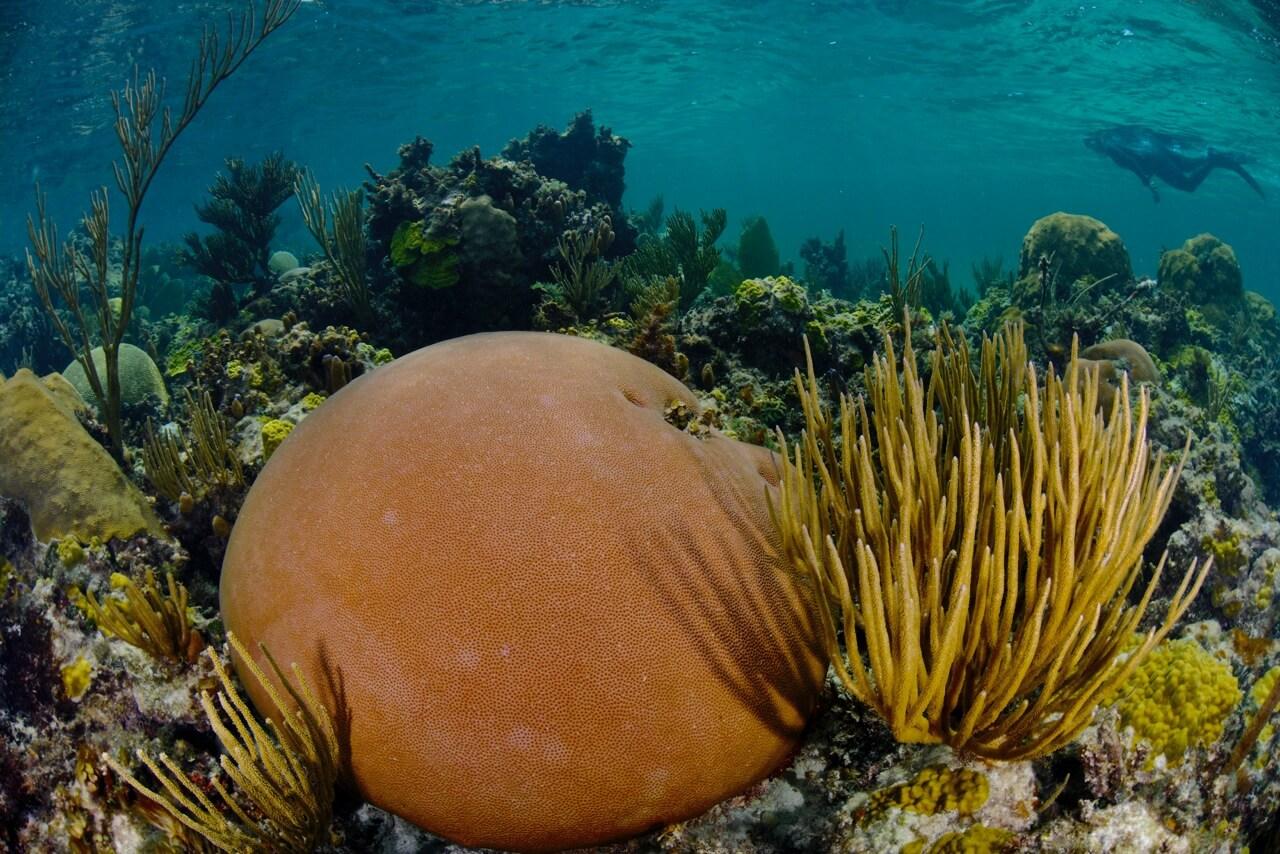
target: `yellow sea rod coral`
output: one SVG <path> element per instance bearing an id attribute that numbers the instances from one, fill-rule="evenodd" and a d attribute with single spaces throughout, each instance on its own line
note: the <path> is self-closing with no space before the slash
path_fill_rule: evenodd
<path id="1" fill-rule="evenodd" d="M 1164 754 L 1171 765 L 1180 765 L 1187 749 L 1209 746 L 1222 736 L 1224 719 L 1240 701 L 1242 694 L 1229 665 L 1211 656 L 1194 639 L 1184 638 L 1163 644 L 1136 670 L 1117 705 L 1121 714 L 1122 726 L 1133 726 L 1136 737 L 1151 743 L 1154 755 Z"/>
<path id="2" fill-rule="evenodd" d="M 222 689 L 215 698 L 203 690 L 199 701 L 224 750 L 218 764 L 233 785 L 226 785 L 220 776 L 211 777 L 207 786 L 197 785 L 168 754 L 161 753 L 158 761 L 140 749 L 135 753 L 164 790 L 148 786 L 116 757 L 104 751 L 100 758 L 129 785 L 170 814 L 172 818 L 220 850 L 232 852 L 278 852 L 284 854 L 312 852 L 328 840 L 335 786 L 339 772 L 339 749 L 334 721 L 297 665 L 292 665 L 290 679 L 260 643 L 259 648 L 271 675 L 252 660 L 248 649 L 230 632 L 227 641 L 272 707 L 264 727 L 252 713 L 231 679 L 227 665 L 213 649 L 207 651 Z"/>
<path id="3" fill-rule="evenodd" d="M 71 588 L 70 597 L 80 610 L 95 623 L 105 636 L 119 638 L 157 658 L 172 661 L 193 663 L 204 648 L 204 642 L 200 632 L 193 627 L 187 606 L 188 594 L 185 587 L 175 581 L 172 572 L 166 574 L 167 589 L 162 589 L 156 582 L 154 570 L 148 568 L 140 585 L 121 573 L 113 573 L 110 580 L 111 589 L 121 593 L 123 597 L 105 597 L 100 603 L 92 592 L 85 594 L 77 588 Z"/>
<path id="4" fill-rule="evenodd" d="M 795 379 L 807 426 L 794 446 L 779 434 L 785 463 L 779 499 L 772 507 L 789 563 L 817 586 L 827 654 L 843 689 L 878 712 L 902 742 L 941 743 L 983 758 L 1009 760 L 1047 755 L 1071 741 L 1091 722 L 1095 705 L 1109 701 L 1196 597 L 1209 565 L 1187 569 L 1164 615 L 1127 659 L 1117 656 L 1138 625 L 1159 581 L 1165 558 L 1147 575 L 1142 556 L 1169 506 L 1182 467 L 1153 456 L 1147 433 L 1148 395 L 1140 391 L 1135 415 L 1124 378 L 1107 417 L 1099 411 L 1100 375 L 1074 356 L 1060 378 L 1052 369 L 1040 376 L 1029 361 L 1021 325 L 1008 324 L 996 340 L 984 338 L 976 372 L 964 336 L 938 329 L 928 384 L 922 380 L 906 323 L 900 371 L 891 337 L 865 378 L 865 397 L 840 396 L 839 412 L 824 404 L 812 364 Z M 1147 579 L 1141 600 L 1131 596 Z"/>

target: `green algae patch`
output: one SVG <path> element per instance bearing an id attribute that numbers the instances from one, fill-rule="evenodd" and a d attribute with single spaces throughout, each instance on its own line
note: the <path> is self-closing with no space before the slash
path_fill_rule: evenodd
<path id="1" fill-rule="evenodd" d="M 390 259 L 404 278 L 418 286 L 431 289 L 445 289 L 459 282 L 458 256 L 454 248 L 458 242 L 456 238 L 434 238 L 427 235 L 424 221 L 403 222 L 397 228 L 390 243 Z"/>

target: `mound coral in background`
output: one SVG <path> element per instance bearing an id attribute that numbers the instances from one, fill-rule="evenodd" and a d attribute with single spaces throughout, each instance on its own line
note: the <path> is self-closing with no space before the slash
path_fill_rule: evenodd
<path id="1" fill-rule="evenodd" d="M 1243 278 L 1239 264 L 1232 248 L 1213 235 L 1205 233 L 1187 240 L 1180 249 L 1167 251 L 1161 256 L 1158 277 L 1161 287 L 1169 288 L 1197 305 L 1215 304 L 1230 306 L 1244 298 Z"/>
<path id="2" fill-rule="evenodd" d="M 234 528 L 221 583 L 222 615 L 229 630 L 265 643 L 280 661 L 298 661 L 342 723 L 351 773 L 364 798 L 433 831 L 467 844 L 536 850 L 595 844 L 696 815 L 777 769 L 796 745 L 824 678 L 808 587 L 781 563 L 765 500 L 776 473 L 769 452 L 728 440 L 701 422 L 696 396 L 669 375 L 626 353 L 575 337 L 502 332 L 453 340 L 413 353 L 345 387 L 299 425 L 258 476 Z"/>
<path id="3" fill-rule="evenodd" d="M 122 403 L 127 407 L 143 405 L 149 396 L 163 405 L 168 402 L 168 394 L 161 374 L 155 363 L 145 351 L 127 342 L 121 344 L 119 352 L 119 365 Z M 79 393 L 83 399 L 96 405 L 97 401 L 83 367 L 77 361 L 73 361 L 63 370 L 63 375 Z M 102 381 L 106 382 L 106 370 L 102 347 L 93 349 L 94 364 Z"/>
<path id="4" fill-rule="evenodd" d="M 1121 284 L 1133 278 L 1129 255 L 1120 237 L 1102 222 L 1090 216 L 1058 212 L 1041 218 L 1034 223 L 1023 240 L 1019 265 L 1019 279 L 1034 276 L 1040 256 L 1050 256 L 1060 286 L 1067 287 L 1080 278 L 1087 276 L 1098 278 L 1112 276 Z"/>

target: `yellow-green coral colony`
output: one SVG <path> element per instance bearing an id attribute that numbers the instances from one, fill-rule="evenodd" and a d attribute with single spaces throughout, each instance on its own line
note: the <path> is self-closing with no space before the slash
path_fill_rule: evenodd
<path id="1" fill-rule="evenodd" d="M 92 682 L 93 668 L 90 662 L 82 657 L 77 657 L 74 661 L 60 668 L 63 690 L 67 698 L 73 700 L 80 700 L 88 690 Z"/>
<path id="2" fill-rule="evenodd" d="M 294 425 L 290 422 L 279 419 L 272 419 L 262 425 L 262 443 L 264 460 L 270 459 L 271 456 L 293 429 Z"/>
<path id="3" fill-rule="evenodd" d="M 956 769 L 943 766 L 929 766 L 919 772 L 908 782 L 877 791 L 872 796 L 866 809 L 868 816 L 881 815 L 889 806 L 926 815 L 935 815 L 941 812 L 956 812 L 967 816 L 978 811 L 988 801 L 989 789 L 987 778 L 979 772 L 969 768 Z"/>
<path id="4" fill-rule="evenodd" d="M 1212 656 L 1192 637 L 1167 642 L 1156 649 L 1131 677 L 1116 705 L 1120 712 L 1122 727 L 1132 727 L 1135 737 L 1150 745 L 1152 763 L 1161 754 L 1171 764 L 1180 766 L 1188 749 L 1203 749 L 1216 743 L 1223 735 L 1225 721 L 1241 700 L 1242 694 L 1229 664 Z"/>

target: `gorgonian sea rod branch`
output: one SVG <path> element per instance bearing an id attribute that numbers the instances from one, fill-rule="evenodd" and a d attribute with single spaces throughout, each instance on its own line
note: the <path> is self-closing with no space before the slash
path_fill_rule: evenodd
<path id="1" fill-rule="evenodd" d="M 1062 378 L 1050 371 L 1041 378 L 1027 361 L 1021 326 L 1008 325 L 995 341 L 984 339 L 976 374 L 963 339 L 939 330 L 927 386 L 920 378 L 907 329 L 900 373 L 889 337 L 885 352 L 866 373 L 866 399 L 841 398 L 838 417 L 821 403 L 813 370 L 796 378 L 807 426 L 797 444 L 787 447 L 782 488 L 772 510 L 789 562 L 819 586 L 827 652 L 844 689 L 879 712 L 902 742 L 942 743 L 986 758 L 1013 759 L 1045 755 L 1070 742 L 1185 612 L 1203 583 L 1210 564 L 1188 567 L 1162 621 L 1131 650 L 1133 635 L 1159 582 L 1165 561 L 1162 556 L 1136 605 L 1128 600 L 1142 572 L 1142 555 L 1169 506 L 1182 466 L 1153 462 L 1146 434 L 1148 394 L 1141 390 L 1135 418 L 1125 382 L 1106 413 L 1099 408 L 1099 375 L 1073 359 Z"/>

